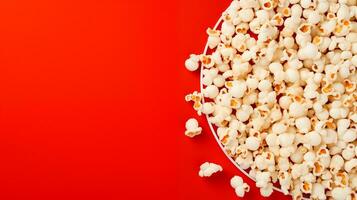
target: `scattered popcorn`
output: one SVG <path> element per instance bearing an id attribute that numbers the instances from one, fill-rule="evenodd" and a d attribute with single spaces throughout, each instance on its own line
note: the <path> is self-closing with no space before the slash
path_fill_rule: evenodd
<path id="1" fill-rule="evenodd" d="M 227 154 L 255 180 L 262 196 L 270 196 L 278 182 L 282 192 L 300 200 L 305 197 L 313 199 L 356 199 L 357 183 L 357 45 L 357 0 L 233 0 L 230 6 L 222 15 L 219 25 L 220 30 L 207 28 L 209 51 L 199 55 L 191 55 L 185 63 L 186 68 L 191 71 L 201 68 L 201 76 L 202 93 L 195 92 L 186 96 L 186 101 L 193 101 L 195 111 L 206 114 Z M 231 179 L 231 185 L 240 198 L 250 189 L 240 177 L 236 176 Z M 200 176 L 208 176 L 222 169 L 219 165 L 204 163 L 201 167 Z M 186 128 L 191 136 L 201 131 L 197 121 L 190 121 Z"/>
<path id="2" fill-rule="evenodd" d="M 207 162 L 203 163 L 200 167 L 199 176 L 202 177 L 210 177 L 211 175 L 220 171 L 223 171 L 223 168 L 219 165 L 212 163 Z"/>
<path id="3" fill-rule="evenodd" d="M 187 102 L 192 101 L 194 102 L 193 107 L 197 112 L 199 116 L 200 114 L 201 116 L 202 102 L 202 98 L 203 98 L 201 93 L 199 93 L 196 91 L 195 91 L 191 94 L 189 94 L 185 96 L 185 99 Z"/>
<path id="4" fill-rule="evenodd" d="M 199 56 L 192 54 L 191 53 L 189 60 L 188 58 L 185 62 L 185 66 L 187 70 L 192 71 L 196 71 L 199 67 Z"/>
<path id="5" fill-rule="evenodd" d="M 246 183 L 244 183 L 242 178 L 238 176 L 234 176 L 231 180 L 230 182 L 231 186 L 235 189 L 235 192 L 238 197 L 244 197 L 245 193 L 250 191 L 250 186 Z"/>
<path id="6" fill-rule="evenodd" d="M 197 120 L 193 118 L 191 118 L 187 120 L 185 126 L 186 128 L 185 135 L 192 138 L 193 137 L 197 136 L 197 135 L 201 134 L 202 130 L 202 129 L 199 125 Z"/>

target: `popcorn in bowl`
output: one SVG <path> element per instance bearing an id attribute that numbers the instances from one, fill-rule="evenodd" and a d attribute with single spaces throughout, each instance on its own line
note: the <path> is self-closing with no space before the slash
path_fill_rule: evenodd
<path id="1" fill-rule="evenodd" d="M 200 55 L 191 55 L 185 65 L 191 72 L 201 67 L 201 93 L 197 92 L 186 97 L 186 101 L 193 101 L 195 110 L 206 115 L 212 132 L 227 156 L 243 173 L 256 181 L 256 186 L 260 188 L 261 196 L 270 196 L 274 188 L 297 199 L 307 198 L 316 199 L 356 199 L 357 183 L 357 76 L 356 72 L 357 60 L 357 0 L 234 0 L 224 13 L 214 29 L 207 29 L 208 39 L 204 53 Z M 239 195 L 245 194 L 239 189 Z"/>

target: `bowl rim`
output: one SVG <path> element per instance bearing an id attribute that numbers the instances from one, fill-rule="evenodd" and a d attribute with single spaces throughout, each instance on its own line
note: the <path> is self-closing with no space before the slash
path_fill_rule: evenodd
<path id="1" fill-rule="evenodd" d="M 219 139 L 217 134 L 214 128 L 212 123 L 209 122 L 209 115 L 207 114 L 205 114 L 206 118 L 212 134 L 213 134 L 214 137 L 219 146 L 226 156 L 239 170 L 241 172 L 255 182 L 256 182 L 255 178 L 250 175 L 249 174 L 246 170 L 242 169 L 228 154 L 225 150 L 223 145 Z M 203 70 L 204 68 L 202 64 L 200 67 L 200 92 L 202 93 L 204 88 L 202 78 L 203 80 Z M 218 20 L 213 28 L 213 30 L 216 30 L 223 20 L 223 19 L 222 15 Z M 208 41 L 207 41 L 204 49 L 203 54 L 206 55 L 208 50 Z M 273 185 L 273 189 L 280 192 L 284 194 L 282 190 L 281 189 L 274 186 Z M 202 103 L 205 103 L 205 98 L 202 98 Z M 225 12 L 224 10 L 223 14 Z"/>

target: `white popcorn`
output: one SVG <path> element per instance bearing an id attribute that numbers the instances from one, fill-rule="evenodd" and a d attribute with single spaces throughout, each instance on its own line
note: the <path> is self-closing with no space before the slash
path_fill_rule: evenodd
<path id="1" fill-rule="evenodd" d="M 348 199 L 349 195 L 350 197 L 351 189 L 348 187 L 343 188 L 341 187 L 337 187 L 335 188 L 331 191 L 331 195 L 333 199 L 338 200 L 344 200 Z"/>
<path id="2" fill-rule="evenodd" d="M 326 144 L 332 144 L 336 143 L 338 138 L 337 137 L 337 132 L 331 129 L 327 129 L 320 132 L 320 133 L 322 137 L 322 141 Z"/>
<path id="3" fill-rule="evenodd" d="M 242 178 L 238 176 L 234 176 L 231 180 L 230 182 L 231 186 L 235 189 L 235 192 L 238 197 L 244 197 L 245 193 L 248 192 L 249 192 L 250 188 L 248 184 L 244 183 Z"/>
<path id="4" fill-rule="evenodd" d="M 271 181 L 271 176 L 270 172 L 262 172 L 258 171 L 256 175 L 256 186 L 260 188 L 265 188 L 269 186 L 269 182 Z"/>
<path id="5" fill-rule="evenodd" d="M 186 123 L 185 127 L 186 127 L 185 135 L 192 138 L 193 137 L 197 136 L 197 135 L 201 134 L 202 130 L 202 129 L 203 128 L 199 127 L 198 122 L 196 119 L 192 118 L 191 118 L 187 120 Z"/>
<path id="6" fill-rule="evenodd" d="M 191 58 L 188 58 L 185 62 L 185 66 L 187 70 L 191 71 L 195 71 L 199 68 L 199 64 L 200 58 L 198 55 L 191 54 L 190 57 Z"/>
<path id="7" fill-rule="evenodd" d="M 312 186 L 311 197 L 312 198 L 323 200 L 325 200 L 326 199 L 325 188 L 322 184 L 318 183 L 314 183 Z"/>
<path id="8" fill-rule="evenodd" d="M 247 9 L 243 9 L 238 12 L 238 14 L 240 18 L 243 22 L 248 22 L 252 21 L 253 17 L 254 19 L 254 14 L 253 9 L 249 8 L 245 8 Z"/>
<path id="9" fill-rule="evenodd" d="M 246 141 L 246 146 L 249 150 L 254 151 L 258 149 L 260 145 L 260 139 L 256 137 L 252 136 L 251 136 L 247 138 Z"/>
<path id="10" fill-rule="evenodd" d="M 340 4 L 339 8 L 337 12 L 337 19 L 340 20 L 344 19 L 347 20 L 349 19 L 349 13 L 350 15 L 349 8 L 348 6 L 344 4 Z"/>
<path id="11" fill-rule="evenodd" d="M 232 96 L 236 98 L 240 98 L 244 95 L 247 88 L 246 84 L 244 82 L 240 82 L 238 83 L 233 85 L 230 89 L 229 91 Z"/>
<path id="12" fill-rule="evenodd" d="M 283 147 L 288 147 L 292 145 L 294 141 L 295 137 L 295 136 L 296 135 L 287 133 L 283 133 L 278 136 L 279 142 L 279 144 Z"/>
<path id="13" fill-rule="evenodd" d="M 311 123 L 309 118 L 305 117 L 301 117 L 296 119 L 295 124 L 299 131 L 303 133 L 308 133 L 311 129 Z"/>
<path id="14" fill-rule="evenodd" d="M 273 88 L 271 88 L 272 86 L 271 82 L 267 80 L 261 80 L 258 85 L 258 89 L 261 91 L 269 91 Z"/>
<path id="15" fill-rule="evenodd" d="M 349 144 L 341 153 L 342 157 L 347 161 L 351 160 L 352 159 L 356 156 L 355 153 L 355 146 L 353 144 Z"/>
<path id="16" fill-rule="evenodd" d="M 234 176 L 230 181 L 231 186 L 234 188 L 239 187 L 237 186 L 242 186 L 244 182 L 243 183 L 243 179 L 239 176 Z"/>
<path id="17" fill-rule="evenodd" d="M 233 24 L 225 21 L 225 22 L 222 23 L 222 28 L 221 30 L 223 35 L 228 36 L 232 36 L 235 32 L 235 28 Z"/>
<path id="18" fill-rule="evenodd" d="M 322 18 L 319 12 L 317 10 L 315 11 L 310 12 L 310 14 L 308 16 L 307 22 L 314 25 L 319 23 L 320 22 Z"/>
<path id="19" fill-rule="evenodd" d="M 207 102 L 203 104 L 202 107 L 202 113 L 207 114 L 212 114 L 214 111 L 214 104 L 212 103 L 207 103 Z"/>
<path id="20" fill-rule="evenodd" d="M 236 115 L 237 119 L 241 121 L 242 122 L 244 122 L 248 120 L 250 116 L 253 112 L 253 108 L 250 106 L 244 105 L 243 104 L 239 110 L 237 110 Z"/>
<path id="21" fill-rule="evenodd" d="M 347 172 L 349 172 L 357 166 L 357 159 L 355 158 L 350 160 L 346 162 L 345 161 L 345 165 L 344 167 Z"/>
<path id="22" fill-rule="evenodd" d="M 273 147 L 279 145 L 279 142 L 277 134 L 273 133 L 269 134 L 268 134 L 265 139 L 266 142 L 268 146 Z"/>
<path id="23" fill-rule="evenodd" d="M 320 13 L 324 13 L 328 11 L 329 9 L 329 2 L 326 0 L 321 0 L 317 5 L 317 11 Z"/>
<path id="24" fill-rule="evenodd" d="M 301 163 L 303 160 L 304 152 L 299 149 L 298 150 L 294 152 L 290 155 L 290 159 L 295 163 Z"/>
<path id="25" fill-rule="evenodd" d="M 239 3 L 239 4 L 242 9 L 253 8 L 258 8 L 259 6 L 259 5 L 258 1 L 254 0 L 240 0 Z"/>
<path id="26" fill-rule="evenodd" d="M 269 70 L 273 73 L 280 71 L 283 71 L 283 67 L 281 63 L 275 62 L 271 63 L 269 66 Z"/>
<path id="27" fill-rule="evenodd" d="M 292 117 L 301 117 L 305 115 L 306 115 L 307 111 L 305 107 L 301 104 L 297 102 L 294 102 L 290 104 L 289 109 L 289 115 Z"/>
<path id="28" fill-rule="evenodd" d="M 329 167 L 331 172 L 335 172 L 335 173 L 337 172 L 343 167 L 344 163 L 344 159 L 339 155 L 334 155 L 331 159 L 330 165 Z"/>
<path id="29" fill-rule="evenodd" d="M 292 99 L 291 98 L 287 96 L 284 96 L 279 99 L 279 103 L 281 107 L 281 108 L 286 109 L 288 109 L 290 106 L 292 102 Z"/>
<path id="30" fill-rule="evenodd" d="M 318 50 L 317 46 L 311 43 L 307 43 L 304 47 L 300 49 L 298 53 L 299 59 L 304 60 L 309 59 L 313 59 L 317 57 L 318 55 Z"/>
<path id="31" fill-rule="evenodd" d="M 207 162 L 203 163 L 200 167 L 199 176 L 202 177 L 210 177 L 211 175 L 220 171 L 223 171 L 223 168 L 219 165 L 212 163 Z"/>
<path id="32" fill-rule="evenodd" d="M 346 143 L 355 141 L 357 138 L 357 134 L 356 130 L 350 129 L 348 129 L 348 131 L 347 129 L 343 135 L 343 141 L 346 142 Z"/>
<path id="33" fill-rule="evenodd" d="M 265 187 L 260 188 L 260 194 L 264 197 L 269 197 L 273 192 L 273 186 L 271 183 L 269 184 Z"/>
<path id="34" fill-rule="evenodd" d="M 187 96 L 185 100 L 194 102 L 194 108 L 199 114 L 203 113 L 207 115 L 209 123 L 213 124 L 224 150 L 243 170 L 250 170 L 249 174 L 256 179 L 256 184 L 259 188 L 262 196 L 270 196 L 273 190 L 273 184 L 279 181 L 282 193 L 292 195 L 293 199 L 300 199 L 304 197 L 315 199 L 355 199 L 357 186 L 357 102 L 357 77 L 356 73 L 357 59 L 357 0 L 283 0 L 279 1 L 267 0 L 233 0 L 231 5 L 222 15 L 222 22 L 216 26 L 220 29 L 207 29 L 208 39 L 208 51 L 199 56 L 193 55 L 184 63 L 187 69 L 194 72 L 202 65 L 202 94 L 196 93 Z M 238 197 L 243 197 L 250 187 L 240 178 L 235 177 L 230 181 Z M 190 121 L 190 130 L 201 132 L 199 125 Z"/>
<path id="35" fill-rule="evenodd" d="M 219 95 L 219 90 L 217 86 L 213 85 L 210 85 L 208 86 L 204 89 L 203 94 L 204 96 L 212 99 L 216 97 L 217 97 L 218 93 Z"/>
<path id="36" fill-rule="evenodd" d="M 304 140 L 312 146 L 317 146 L 321 144 L 321 139 L 322 141 L 320 134 L 315 131 L 314 131 L 307 133 L 305 136 L 306 139 Z"/>
<path id="37" fill-rule="evenodd" d="M 296 69 L 290 68 L 288 69 L 287 69 L 285 73 L 286 75 L 286 81 L 293 83 L 298 82 L 300 79 L 300 75 L 298 70 Z"/>
<path id="38" fill-rule="evenodd" d="M 291 8 L 291 16 L 295 18 L 296 19 L 300 19 L 301 16 L 303 11 L 302 8 L 302 6 L 298 4 L 292 3 L 293 4 Z"/>
<path id="39" fill-rule="evenodd" d="M 208 38 L 208 42 L 207 43 L 210 49 L 213 49 L 217 47 L 221 41 L 220 37 L 218 36 L 220 36 L 220 32 L 216 30 L 213 30 L 209 28 L 208 27 L 207 31 L 206 31 L 209 36 Z"/>
<path id="40" fill-rule="evenodd" d="M 214 85 L 219 88 L 224 86 L 225 84 L 225 78 L 221 75 L 217 75 L 213 80 Z"/>

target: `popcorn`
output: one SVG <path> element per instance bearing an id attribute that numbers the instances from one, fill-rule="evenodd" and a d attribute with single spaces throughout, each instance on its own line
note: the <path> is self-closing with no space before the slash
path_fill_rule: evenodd
<path id="1" fill-rule="evenodd" d="M 315 131 L 314 131 L 307 133 L 305 136 L 306 140 L 305 138 L 305 141 L 312 146 L 316 146 L 320 145 L 322 140 L 320 134 Z"/>
<path id="2" fill-rule="evenodd" d="M 318 183 L 314 183 L 312 186 L 311 197 L 312 198 L 324 200 L 326 199 L 325 188 L 322 184 Z"/>
<path id="3" fill-rule="evenodd" d="M 200 60 L 202 64 L 205 68 L 209 68 L 213 67 L 215 63 L 213 61 L 210 55 L 200 55 Z"/>
<path id="4" fill-rule="evenodd" d="M 200 128 L 197 121 L 197 120 L 193 118 L 191 118 L 187 120 L 186 123 L 185 127 L 186 127 L 185 135 L 192 138 L 193 137 L 197 136 L 197 135 L 201 134 L 202 130 L 201 126 Z"/>
<path id="5" fill-rule="evenodd" d="M 233 24 L 227 21 L 225 21 L 222 23 L 222 27 L 221 31 L 223 35 L 228 36 L 233 36 L 233 35 L 235 32 L 235 28 Z"/>
<path id="6" fill-rule="evenodd" d="M 207 103 L 207 102 L 203 104 L 202 107 L 202 113 L 207 114 L 212 114 L 214 112 L 215 108 L 213 103 Z"/>
<path id="7" fill-rule="evenodd" d="M 250 170 L 249 174 L 254 177 L 262 196 L 270 196 L 273 190 L 273 184 L 279 181 L 282 193 L 292 195 L 293 199 L 301 199 L 305 196 L 314 199 L 356 199 L 357 179 L 357 88 L 357 77 L 356 73 L 357 59 L 357 11 L 356 0 L 339 0 L 335 1 L 319 0 L 315 1 L 311 0 L 233 0 L 231 5 L 222 15 L 219 29 L 207 29 L 208 38 L 207 43 L 209 51 L 201 55 L 191 55 L 184 64 L 188 70 L 194 71 L 202 67 L 202 94 L 197 92 L 186 96 L 186 101 L 193 101 L 195 111 L 206 114 L 209 122 L 215 126 L 219 140 L 227 154 L 244 170 Z M 233 177 L 230 183 L 240 198 L 249 190 L 249 186 L 244 184 L 241 178 Z M 200 132 L 198 124 L 190 122 L 190 136 Z M 208 174 L 219 171 L 219 167 L 213 167 Z M 205 168 L 209 169 L 210 164 L 206 163 Z"/>
<path id="8" fill-rule="evenodd" d="M 349 172 L 353 170 L 351 169 L 354 169 L 357 165 L 357 159 L 355 158 L 350 160 L 346 162 L 345 163 L 344 168 L 346 172 Z"/>
<path id="9" fill-rule="evenodd" d="M 334 155 L 331 159 L 329 168 L 332 173 L 336 173 L 341 170 L 344 164 L 344 158 L 343 160 L 342 156 L 338 155 Z"/>
<path id="10" fill-rule="evenodd" d="M 258 149 L 260 144 L 260 140 L 259 138 L 254 136 L 251 136 L 247 138 L 246 142 L 246 146 L 249 150 L 254 151 Z"/>
<path id="11" fill-rule="evenodd" d="M 301 103 L 297 102 L 294 102 L 290 104 L 289 109 L 289 115 L 292 117 L 296 117 L 294 118 L 305 116 L 307 114 L 307 110 Z"/>
<path id="12" fill-rule="evenodd" d="M 303 60 L 312 59 L 316 59 L 319 54 L 317 46 L 311 43 L 306 43 L 306 45 L 298 51 L 298 55 L 299 59 Z M 308 28 L 307 28 L 302 27 L 302 28 L 306 33 Z"/>
<path id="13" fill-rule="evenodd" d="M 306 194 L 310 194 L 312 191 L 312 183 L 304 181 L 303 183 L 302 181 L 301 187 L 301 191 Z"/>
<path id="14" fill-rule="evenodd" d="M 333 199 L 338 200 L 344 200 L 348 199 L 349 196 L 350 198 L 351 189 L 348 187 L 342 188 L 344 187 L 337 187 L 335 188 L 331 191 L 331 195 Z"/>
<path id="15" fill-rule="evenodd" d="M 242 178 L 238 176 L 234 176 L 231 180 L 230 182 L 231 186 L 235 189 L 235 192 L 238 197 L 244 197 L 245 193 L 250 191 L 250 186 L 246 183 L 244 183 Z"/>
<path id="16" fill-rule="evenodd" d="M 349 183 L 349 177 L 347 173 L 345 172 L 340 172 L 336 173 L 334 177 L 335 181 L 333 182 L 337 185 L 335 186 L 346 187 Z"/>
<path id="17" fill-rule="evenodd" d="M 271 180 L 271 176 L 270 172 L 262 172 L 258 171 L 256 175 L 256 186 L 260 188 L 262 188 L 267 187 L 269 183 Z"/>
<path id="18" fill-rule="evenodd" d="M 288 147 L 292 145 L 294 141 L 295 137 L 295 135 L 293 134 L 287 133 L 283 133 L 278 136 L 280 146 L 284 147 Z"/>
<path id="19" fill-rule="evenodd" d="M 223 171 L 223 168 L 219 165 L 212 163 L 207 162 L 203 163 L 200 167 L 199 176 L 202 177 L 209 177 L 215 173 L 220 172 L 218 171 Z"/>
<path id="20" fill-rule="evenodd" d="M 348 144 L 343 150 L 341 153 L 341 157 L 342 156 L 344 160 L 348 161 L 354 158 L 355 156 L 355 149 L 356 149 L 354 144 Z"/>
<path id="21" fill-rule="evenodd" d="M 208 38 L 208 42 L 207 42 L 210 49 L 213 49 L 217 47 L 221 41 L 220 36 L 219 38 L 220 34 L 220 31 L 214 30 L 213 30 L 210 28 L 208 28 L 207 31 L 206 31 L 209 37 Z"/>
<path id="22" fill-rule="evenodd" d="M 206 87 L 203 92 L 204 97 L 213 98 L 217 97 L 219 93 L 219 90 L 217 86 L 213 85 L 210 85 Z"/>
<path id="23" fill-rule="evenodd" d="M 303 133 L 308 133 L 311 129 L 311 122 L 309 118 L 305 117 L 301 117 L 296 119 L 295 124 L 299 131 Z"/>
<path id="24" fill-rule="evenodd" d="M 199 115 L 201 115 L 201 111 L 202 105 L 201 101 L 202 99 L 202 94 L 197 92 L 198 91 L 196 91 L 191 94 L 186 95 L 185 98 L 185 99 L 187 102 L 192 101 L 194 102 L 193 108 L 197 111 Z"/>
<path id="25" fill-rule="evenodd" d="M 319 176 L 323 174 L 325 167 L 326 166 L 322 165 L 319 161 L 315 161 L 317 162 L 314 162 L 313 167 L 313 173 L 315 176 Z"/>
<path id="26" fill-rule="evenodd" d="M 343 141 L 347 143 L 355 141 L 357 138 L 357 133 L 355 129 L 349 129 L 347 130 L 346 130 L 342 137 Z"/>
<path id="27" fill-rule="evenodd" d="M 235 82 L 231 88 L 230 88 L 229 92 L 232 96 L 236 98 L 240 98 L 244 96 L 246 89 L 247 91 L 247 87 L 245 83 L 241 81 L 239 82 Z"/>
<path id="28" fill-rule="evenodd" d="M 243 22 L 250 22 L 254 17 L 254 13 L 252 8 L 245 8 L 247 9 L 243 9 L 238 12 L 238 15 L 242 21 Z"/>
<path id="29" fill-rule="evenodd" d="M 198 69 L 199 65 L 199 60 L 200 60 L 198 55 L 191 54 L 190 57 L 191 58 L 188 58 L 185 62 L 185 66 L 187 70 L 192 71 L 196 71 Z"/>

